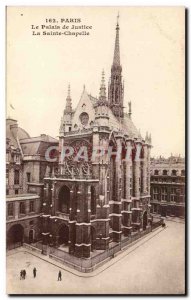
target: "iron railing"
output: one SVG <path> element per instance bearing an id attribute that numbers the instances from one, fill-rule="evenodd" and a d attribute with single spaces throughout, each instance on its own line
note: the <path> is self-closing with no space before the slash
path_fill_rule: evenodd
<path id="1" fill-rule="evenodd" d="M 141 232 L 137 232 L 133 235 L 125 238 L 115 245 L 110 247 L 102 252 L 93 256 L 89 258 L 80 258 L 73 255 L 63 250 L 45 245 L 42 244 L 42 242 L 38 242 L 30 244 L 31 245 L 26 244 L 27 248 L 31 248 L 31 250 L 37 249 L 37 251 L 41 250 L 43 252 L 44 247 L 46 246 L 47 249 L 46 254 L 49 254 L 51 258 L 52 258 L 60 262 L 62 262 L 80 271 L 84 272 L 88 272 L 92 271 L 95 266 L 102 263 L 103 262 L 107 259 L 111 259 L 115 257 L 115 254 L 124 249 L 135 241 L 146 235 L 154 229 L 162 225 L 163 220 L 159 219 L 154 221 L 152 225 L 152 226 Z"/>

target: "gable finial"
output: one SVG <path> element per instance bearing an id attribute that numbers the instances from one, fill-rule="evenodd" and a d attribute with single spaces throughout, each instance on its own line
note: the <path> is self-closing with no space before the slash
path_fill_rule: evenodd
<path id="1" fill-rule="evenodd" d="M 117 21 L 117 26 L 119 26 L 119 20 L 120 14 L 119 16 L 119 12 L 118 10 Z"/>

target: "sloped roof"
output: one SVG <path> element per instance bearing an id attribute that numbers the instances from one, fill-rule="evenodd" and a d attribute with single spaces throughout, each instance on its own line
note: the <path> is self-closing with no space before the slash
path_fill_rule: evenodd
<path id="1" fill-rule="evenodd" d="M 23 153 L 23 154 L 28 155 L 35 155 L 39 154 L 39 151 L 38 151 L 40 144 L 40 142 L 28 143 L 22 143 L 21 141 L 21 146 Z"/>
<path id="2" fill-rule="evenodd" d="M 89 94 L 88 95 L 90 99 L 93 104 L 94 106 L 98 100 L 98 99 Z"/>
<path id="3" fill-rule="evenodd" d="M 111 109 L 109 107 L 109 120 L 110 126 L 117 130 L 121 129 L 121 126 L 125 133 L 131 137 L 135 137 L 136 138 L 140 137 L 140 134 L 133 122 L 132 119 L 130 119 L 126 113 L 124 116 L 122 126 L 119 121 L 114 115 Z M 93 95 L 88 94 L 89 97 L 92 103 L 95 105 L 98 100 L 97 98 L 92 96 Z"/>
<path id="4" fill-rule="evenodd" d="M 57 139 L 45 134 L 42 134 L 42 135 L 35 137 L 24 138 L 19 141 L 22 143 L 27 143 L 31 142 L 29 143 L 39 142 L 43 141 L 44 142 L 57 143 L 58 141 Z"/>
<path id="5" fill-rule="evenodd" d="M 24 139 L 20 140 L 21 147 L 24 154 L 27 155 L 39 155 L 44 156 L 47 149 L 51 144 L 58 144 L 58 140 L 50 136 L 46 135 L 42 135 L 37 137 L 32 137 L 28 139 Z"/>
<path id="6" fill-rule="evenodd" d="M 140 135 L 140 134 L 137 129 L 132 120 L 126 115 L 125 115 L 121 125 L 120 121 L 114 116 L 114 115 L 111 109 L 109 107 L 109 122 L 111 127 L 113 127 L 113 129 L 120 130 L 122 129 L 125 133 L 126 134 L 130 137 L 134 138 L 138 138 Z"/>
<path id="7" fill-rule="evenodd" d="M 133 122 L 129 117 L 125 115 L 123 121 L 123 130 L 126 131 L 127 131 L 127 133 L 130 137 L 134 137 L 136 138 L 140 137 L 140 134 Z"/>
<path id="8" fill-rule="evenodd" d="M 18 135 L 19 141 L 21 139 L 30 138 L 30 135 L 23 129 L 19 127 L 18 130 Z"/>

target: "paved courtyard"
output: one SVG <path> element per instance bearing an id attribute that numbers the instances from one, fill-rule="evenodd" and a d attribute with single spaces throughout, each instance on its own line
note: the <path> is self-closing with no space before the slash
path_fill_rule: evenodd
<path id="1" fill-rule="evenodd" d="M 12 294 L 28 294 L 32 293 L 39 294 L 130 294 L 184 294 L 184 224 L 179 222 L 171 221 L 167 221 L 167 227 L 163 230 L 157 230 L 131 247 L 103 266 L 92 273 L 86 274 L 80 273 L 68 268 L 62 270 L 62 281 L 57 281 L 57 275 L 60 268 L 38 257 L 23 250 L 15 250 L 7 255 L 7 293 Z M 19 271 L 26 268 L 27 276 L 26 280 L 20 280 Z M 36 279 L 33 278 L 32 271 L 35 266 L 37 270 L 37 275 Z"/>

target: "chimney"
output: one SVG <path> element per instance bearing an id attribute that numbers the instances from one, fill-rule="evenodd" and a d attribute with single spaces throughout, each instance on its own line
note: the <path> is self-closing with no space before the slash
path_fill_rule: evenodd
<path id="1" fill-rule="evenodd" d="M 14 137 L 17 138 L 18 130 L 18 125 L 16 120 L 15 122 L 10 125 L 10 129 Z"/>
<path id="2" fill-rule="evenodd" d="M 42 134 L 40 135 L 41 139 L 41 140 L 46 141 L 47 139 L 47 135 L 46 134 Z"/>

